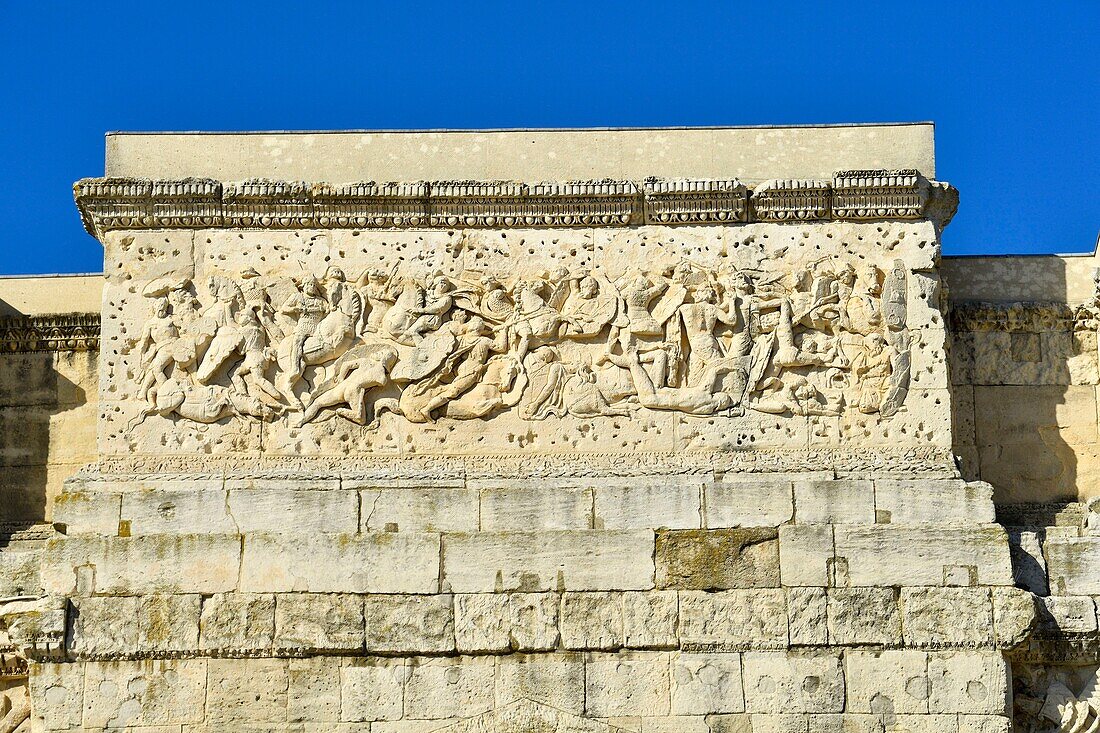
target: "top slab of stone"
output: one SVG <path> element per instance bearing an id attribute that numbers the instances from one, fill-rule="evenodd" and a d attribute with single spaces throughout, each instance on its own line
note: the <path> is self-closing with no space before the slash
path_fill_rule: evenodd
<path id="1" fill-rule="evenodd" d="M 930 179 L 935 175 L 934 126 L 931 122 L 898 124 L 783 127 L 764 127 L 455 131 L 376 131 L 214 133 L 112 133 L 107 136 L 105 176 L 163 179 L 195 177 L 231 180 L 254 178 L 341 182 L 368 180 L 500 180 L 555 181 L 582 179 L 640 180 L 652 176 L 668 178 L 738 178 L 748 182 L 779 178 L 831 178 L 836 171 L 850 169 L 916 169 Z"/>

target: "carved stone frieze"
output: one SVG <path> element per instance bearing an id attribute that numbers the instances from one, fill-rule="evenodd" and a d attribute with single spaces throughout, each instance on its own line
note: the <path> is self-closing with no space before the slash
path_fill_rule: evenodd
<path id="1" fill-rule="evenodd" d="M 589 181 L 558 183 L 530 183 L 494 181 L 330 184 L 260 180 L 226 183 L 205 179 L 154 181 L 135 179 L 83 179 L 73 187 L 86 229 L 95 236 L 117 229 L 195 228 L 225 226 L 272 229 L 318 226 L 338 228 L 476 228 L 618 226 L 643 224 L 687 224 L 765 221 L 908 219 L 931 218 L 942 228 L 954 213 L 958 193 L 944 183 L 927 181 L 915 171 L 850 171 L 838 173 L 834 180 L 772 180 L 750 188 L 735 180 L 703 180 Z"/>
<path id="2" fill-rule="evenodd" d="M 1056 302 L 1024 302 L 996 303 L 972 301 L 952 305 L 949 315 L 952 330 L 956 332 L 1025 332 L 1070 331 L 1085 320 L 1083 309 Z"/>
<path id="3" fill-rule="evenodd" d="M 0 317 L 0 351 L 11 353 L 51 351 L 85 351 L 98 349 L 100 330 L 100 314 L 76 313 L 57 315 Z"/>

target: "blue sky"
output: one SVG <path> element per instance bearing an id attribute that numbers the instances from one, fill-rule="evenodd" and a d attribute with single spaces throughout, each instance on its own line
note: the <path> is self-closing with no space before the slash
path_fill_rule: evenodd
<path id="1" fill-rule="evenodd" d="M 100 271 L 100 245 L 83 232 L 71 198 L 71 182 L 103 172 L 103 133 L 108 130 L 202 130 L 740 125 L 935 120 L 939 177 L 960 187 L 963 205 L 945 235 L 946 253 L 1091 252 L 1100 229 L 1100 49 L 1100 2 L 1056 3 L 880 2 L 876 3 L 672 2 L 314 2 L 21 2 L 1 1 L 0 162 L 9 189 L 0 201 L 5 241 L 0 253 L 0 274 Z"/>

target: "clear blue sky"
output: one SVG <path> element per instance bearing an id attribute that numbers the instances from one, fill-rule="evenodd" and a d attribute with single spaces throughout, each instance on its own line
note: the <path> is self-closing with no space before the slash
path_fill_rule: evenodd
<path id="1" fill-rule="evenodd" d="M 103 132 L 110 130 L 198 130 L 736 125 L 935 120 L 939 177 L 960 187 L 963 205 L 945 236 L 946 253 L 1091 251 L 1100 226 L 1100 2 L 1058 3 L 880 2 L 874 3 L 686 2 L 321 2 L 72 2 L 0 2 L 0 51 L 3 55 L 0 160 L 8 190 L 0 199 L 3 237 L 0 274 L 100 271 L 101 246 L 83 232 L 70 195 L 73 180 L 103 172 Z"/>

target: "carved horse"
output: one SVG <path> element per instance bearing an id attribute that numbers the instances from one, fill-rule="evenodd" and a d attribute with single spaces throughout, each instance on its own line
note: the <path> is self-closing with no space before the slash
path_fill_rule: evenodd
<path id="1" fill-rule="evenodd" d="M 361 316 L 362 304 L 357 296 L 345 299 L 348 304 L 329 313 L 319 322 L 314 333 L 306 339 L 303 347 L 301 364 L 296 364 L 293 355 L 293 337 L 286 337 L 279 343 L 276 359 L 278 370 L 275 386 L 291 404 L 303 404 L 302 400 L 295 392 L 296 385 L 303 380 L 305 367 L 324 364 L 337 358 L 347 351 L 355 339 L 356 324 Z"/>

